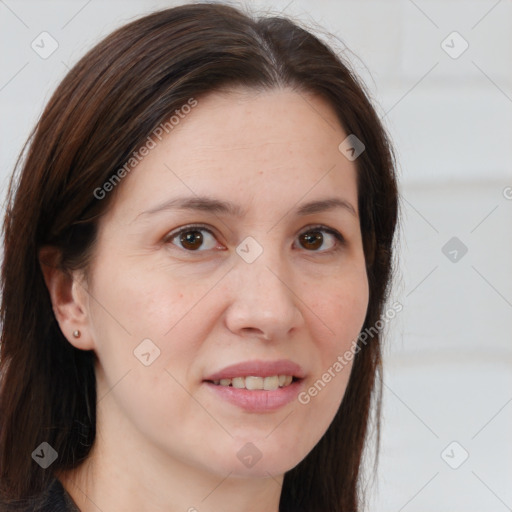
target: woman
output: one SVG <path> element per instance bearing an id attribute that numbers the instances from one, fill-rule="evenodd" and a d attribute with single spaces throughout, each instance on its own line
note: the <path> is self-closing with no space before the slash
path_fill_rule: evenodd
<path id="1" fill-rule="evenodd" d="M 157 12 L 120 28 L 92 49 L 67 75 L 50 100 L 36 128 L 18 177 L 12 177 L 4 226 L 5 250 L 3 269 L 0 425 L 1 483 L 4 510 L 159 511 L 352 511 L 361 508 L 360 467 L 373 403 L 379 412 L 380 344 L 378 323 L 389 289 L 398 198 L 392 155 L 386 134 L 360 83 L 332 50 L 288 19 L 276 18 L 255 19 L 225 4 L 194 4 Z"/>

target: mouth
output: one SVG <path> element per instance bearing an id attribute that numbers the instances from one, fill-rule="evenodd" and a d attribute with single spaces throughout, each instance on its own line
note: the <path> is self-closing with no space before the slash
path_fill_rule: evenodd
<path id="1" fill-rule="evenodd" d="M 232 365 L 227 367 L 206 377 L 203 381 L 209 391 L 216 397 L 248 412 L 259 413 L 272 412 L 293 402 L 305 385 L 306 372 L 299 365 L 289 360 L 268 361 L 252 360 Z"/>

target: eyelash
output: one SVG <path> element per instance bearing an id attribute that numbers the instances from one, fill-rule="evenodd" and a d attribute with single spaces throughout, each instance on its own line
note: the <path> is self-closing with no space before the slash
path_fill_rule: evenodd
<path id="1" fill-rule="evenodd" d="M 328 254 L 338 252 L 346 243 L 344 238 L 339 232 L 324 225 L 313 225 L 298 234 L 299 237 L 304 234 L 311 232 L 320 231 L 333 235 L 338 242 L 334 248 L 324 251 L 312 250 L 307 252 L 322 254 Z M 204 230 L 210 233 L 215 239 L 215 235 L 211 229 L 204 225 L 200 224 L 190 224 L 170 233 L 165 237 L 164 242 L 169 243 L 181 234 L 189 231 L 200 230 Z M 206 252 L 204 251 L 191 251 L 177 246 L 178 248 L 190 253 L 195 253 Z"/>

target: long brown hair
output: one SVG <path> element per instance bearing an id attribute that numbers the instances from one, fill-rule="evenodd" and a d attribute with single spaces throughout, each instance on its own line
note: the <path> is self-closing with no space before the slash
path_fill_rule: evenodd
<path id="1" fill-rule="evenodd" d="M 59 329 L 38 260 L 38 250 L 45 245 L 57 246 L 61 252 L 60 267 L 64 270 L 87 268 L 94 248 L 98 220 L 112 202 L 115 192 L 100 200 L 94 194 L 166 118 L 189 100 L 228 86 L 241 86 L 262 91 L 280 87 L 319 95 L 330 103 L 346 133 L 355 135 L 367 149 L 357 158 L 359 214 L 370 290 L 369 304 L 363 330 L 372 327 L 380 319 L 389 291 L 398 203 L 393 154 L 386 134 L 363 86 L 335 52 L 298 24 L 282 17 L 256 18 L 228 5 L 200 3 L 155 12 L 119 28 L 87 53 L 68 73 L 51 98 L 19 158 L 9 186 L 6 214 L 3 225 L 5 246 L 2 275 L 0 378 L 0 491 L 4 501 L 24 500 L 41 494 L 55 476 L 32 461 L 31 452 L 45 440 L 59 453 L 51 468 L 54 473 L 77 467 L 88 455 L 94 442 L 96 417 L 95 353 L 74 349 Z M 372 410 L 380 411 L 381 341 L 378 333 L 355 354 L 351 376 L 341 405 L 328 431 L 302 462 L 285 474 L 280 504 L 280 512 L 355 511 L 361 506 L 360 467 Z"/>

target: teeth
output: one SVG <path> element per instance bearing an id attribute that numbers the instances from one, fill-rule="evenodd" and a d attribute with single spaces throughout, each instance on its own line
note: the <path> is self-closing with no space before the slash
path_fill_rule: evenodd
<path id="1" fill-rule="evenodd" d="M 268 390 L 273 390 L 278 389 L 279 385 L 279 377 L 277 376 L 272 376 L 270 377 L 265 377 L 265 379 L 263 379 L 263 389 Z"/>
<path id="2" fill-rule="evenodd" d="M 214 384 L 224 386 L 230 386 L 238 389 L 259 390 L 273 390 L 290 385 L 293 381 L 293 377 L 289 375 L 274 375 L 276 376 L 263 377 L 253 376 L 241 377 L 237 377 L 230 379 L 222 379 L 213 381 Z"/>
<path id="3" fill-rule="evenodd" d="M 240 389 L 245 388 L 245 378 L 241 377 L 237 377 L 232 379 L 232 386 Z"/>
<path id="4" fill-rule="evenodd" d="M 248 376 L 245 379 L 245 385 L 246 389 L 251 390 L 263 389 L 263 386 L 264 380 L 262 377 Z"/>

